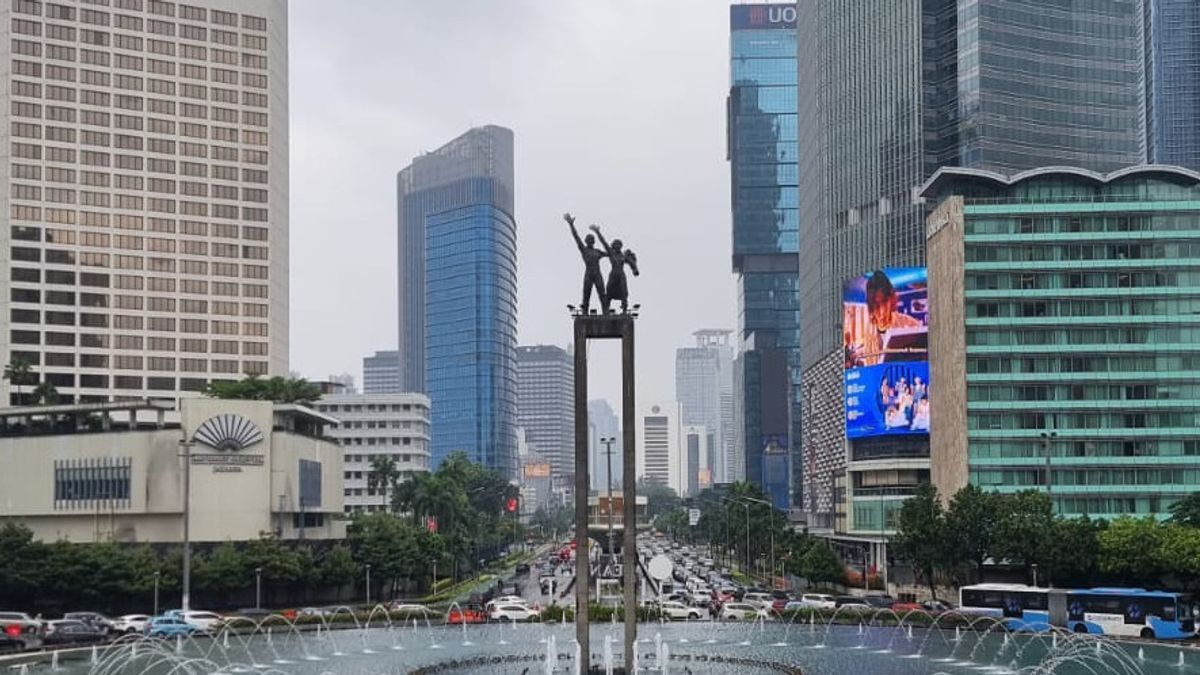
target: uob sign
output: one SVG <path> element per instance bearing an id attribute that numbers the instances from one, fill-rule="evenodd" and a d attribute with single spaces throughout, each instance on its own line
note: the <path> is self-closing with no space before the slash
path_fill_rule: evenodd
<path id="1" fill-rule="evenodd" d="M 772 28 L 791 28 L 796 26 L 797 18 L 796 6 L 792 5 L 771 4 L 773 5 L 731 5 L 731 27 L 735 29 Z"/>

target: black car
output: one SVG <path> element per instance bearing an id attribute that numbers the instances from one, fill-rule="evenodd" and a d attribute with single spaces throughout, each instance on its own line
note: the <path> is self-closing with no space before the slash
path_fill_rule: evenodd
<path id="1" fill-rule="evenodd" d="M 531 569 L 529 564 L 525 563 L 520 563 L 522 564 L 517 565 L 514 572 L 518 575 L 526 576 L 530 574 Z"/>
<path id="2" fill-rule="evenodd" d="M 46 622 L 46 632 L 42 642 L 47 645 L 66 644 L 77 644 L 103 642 L 108 638 L 106 632 L 79 620 L 65 619 Z"/>
<path id="3" fill-rule="evenodd" d="M 63 619 L 70 620 L 81 621 L 98 630 L 107 633 L 116 633 L 116 628 L 114 622 L 109 618 L 97 612 L 68 612 L 63 614 Z"/>
<path id="4" fill-rule="evenodd" d="M 19 652 L 23 650 L 25 646 L 22 640 L 0 633 L 0 654 L 5 654 Z"/>

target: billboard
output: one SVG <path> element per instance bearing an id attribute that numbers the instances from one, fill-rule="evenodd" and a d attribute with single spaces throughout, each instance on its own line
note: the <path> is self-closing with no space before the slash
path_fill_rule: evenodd
<path id="1" fill-rule="evenodd" d="M 524 464 L 524 476 L 526 479 L 541 478 L 548 478 L 551 473 L 551 467 L 549 463 L 541 462 Z"/>
<path id="2" fill-rule="evenodd" d="M 844 285 L 844 331 L 846 435 L 851 439 L 885 435 L 927 435 L 929 431 L 928 296 L 926 267 L 908 267 L 877 270 L 849 280 Z"/>

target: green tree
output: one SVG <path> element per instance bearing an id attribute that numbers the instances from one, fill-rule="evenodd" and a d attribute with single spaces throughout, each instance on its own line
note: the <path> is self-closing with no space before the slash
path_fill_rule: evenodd
<path id="1" fill-rule="evenodd" d="M 248 587 L 254 583 L 252 568 L 248 568 L 245 557 L 231 542 L 227 541 L 219 545 L 206 555 L 193 556 L 192 574 L 194 586 L 198 590 L 210 593 L 223 599 L 235 591 Z"/>
<path id="2" fill-rule="evenodd" d="M 1054 518 L 1051 498 L 1046 493 L 1033 490 L 1026 490 L 1002 497 L 997 511 L 1000 515 L 996 523 L 994 538 L 993 555 L 998 559 L 1006 558 L 1010 561 L 1024 563 L 1027 567 L 1035 564 L 1045 568 L 1050 548 L 1050 540 L 1054 532 Z"/>
<path id="3" fill-rule="evenodd" d="M 51 383 L 47 381 L 42 381 L 36 385 L 32 394 L 34 402 L 39 405 L 55 405 L 59 402 L 60 396 L 55 386 Z"/>
<path id="4" fill-rule="evenodd" d="M 647 503 L 646 509 L 647 517 L 651 520 L 664 513 L 671 511 L 680 507 L 682 502 L 677 493 L 668 486 L 643 480 L 637 484 L 637 495 L 646 497 Z"/>
<path id="5" fill-rule="evenodd" d="M 1200 528 L 1200 492 L 1195 492 L 1182 499 L 1177 501 L 1169 507 L 1171 515 L 1170 522 L 1195 528 Z"/>
<path id="6" fill-rule="evenodd" d="M 668 533 L 674 538 L 680 538 L 689 533 L 689 519 L 687 511 L 681 508 L 680 508 L 661 514 L 654 520 L 653 527 L 657 530 Z"/>
<path id="7" fill-rule="evenodd" d="M 961 560 L 972 564 L 977 582 L 981 577 L 982 564 L 993 554 L 995 533 L 999 516 L 1001 499 L 996 493 L 988 492 L 974 485 L 968 485 L 957 492 L 951 500 L 945 514 L 946 528 L 951 549 L 945 561 L 951 567 Z"/>
<path id="8" fill-rule="evenodd" d="M 1055 517 L 1052 527 L 1052 533 L 1047 542 L 1048 548 L 1043 562 L 1046 580 L 1053 584 L 1084 586 L 1097 575 L 1099 568 L 1099 538 L 1104 523 L 1092 520 L 1085 516 L 1080 518 L 1069 518 Z"/>
<path id="9" fill-rule="evenodd" d="M 401 475 L 394 456 L 390 455 L 375 455 L 371 460 L 367 480 L 368 492 L 373 491 L 381 495 L 381 503 L 386 509 L 392 504 L 389 498 L 389 490 L 394 490 Z"/>
<path id="10" fill-rule="evenodd" d="M 914 495 L 905 501 L 899 512 L 897 536 L 892 540 L 897 554 L 911 562 L 917 574 L 928 582 L 932 597 L 936 598 L 936 572 L 944 568 L 949 557 L 945 514 L 936 490 L 931 484 L 926 483 L 919 486 Z"/>
<path id="11" fill-rule="evenodd" d="M 1165 571 L 1178 579 L 1186 588 L 1195 589 L 1200 578 L 1200 529 L 1173 523 L 1160 526 L 1161 531 L 1160 535 L 1161 557 Z"/>
<path id="12" fill-rule="evenodd" d="M 331 548 L 326 552 L 319 565 L 320 582 L 338 587 L 337 599 L 341 600 L 341 588 L 347 584 L 352 583 L 355 579 L 360 566 L 355 562 L 351 549 L 345 545 L 339 543 Z"/>
<path id="13" fill-rule="evenodd" d="M 829 583 L 840 583 L 845 577 L 845 567 L 834 552 L 824 542 L 813 542 L 799 559 L 798 570 L 800 575 L 812 584 Z"/>
<path id="14" fill-rule="evenodd" d="M 23 401 L 21 386 L 33 383 L 33 381 L 30 362 L 19 357 L 13 357 L 5 367 L 3 373 L 3 379 L 9 381 L 12 385 L 16 387 L 16 400 L 19 405 Z"/>
<path id="15" fill-rule="evenodd" d="M 1168 570 L 1164 548 L 1166 529 L 1151 516 L 1139 520 L 1128 516 L 1122 516 L 1113 520 L 1104 531 L 1099 534 L 1099 566 L 1102 572 L 1133 581 L 1155 581 L 1164 572 Z"/>
<path id="16" fill-rule="evenodd" d="M 295 403 L 307 405 L 311 404 L 321 397 L 320 388 L 302 378 L 286 378 L 277 376 L 265 379 L 255 375 L 250 375 L 243 379 L 236 381 L 212 381 L 204 392 L 210 397 L 224 399 L 265 400 L 280 403 Z"/>

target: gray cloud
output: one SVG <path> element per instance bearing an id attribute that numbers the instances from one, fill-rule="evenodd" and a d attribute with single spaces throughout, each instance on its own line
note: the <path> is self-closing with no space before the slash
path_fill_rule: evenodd
<path id="1" fill-rule="evenodd" d="M 313 378 L 344 371 L 359 374 L 361 356 L 377 349 L 395 348 L 396 334 L 395 174 L 416 155 L 436 147 L 470 127 L 492 122 L 513 128 L 516 141 L 516 217 L 518 222 L 520 343 L 569 343 L 571 332 L 565 304 L 578 302 L 581 268 L 560 215 L 565 209 L 623 239 L 637 252 L 645 273 L 632 281 L 631 297 L 644 306 L 638 329 L 639 399 L 674 398 L 674 348 L 690 344 L 693 329 L 736 326 L 735 280 L 730 272 L 729 173 L 725 157 L 725 98 L 728 87 L 728 3 L 717 0 L 340 0 L 292 0 L 290 7 L 291 220 L 291 367 Z M 595 347 L 591 394 L 617 400 L 619 387 L 615 344 Z"/>

